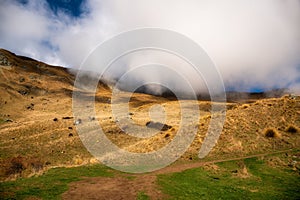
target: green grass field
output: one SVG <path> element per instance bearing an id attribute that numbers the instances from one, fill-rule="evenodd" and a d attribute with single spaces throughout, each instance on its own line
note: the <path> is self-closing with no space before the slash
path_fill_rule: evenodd
<path id="1" fill-rule="evenodd" d="M 300 199 L 300 171 L 285 164 L 281 165 L 277 163 L 274 165 L 268 161 L 279 161 L 283 163 L 288 159 L 283 155 L 278 155 L 262 158 L 252 158 L 241 160 L 224 162 L 183 171 L 184 172 L 157 175 L 157 186 L 165 195 L 171 199 L 241 199 L 245 200 L 250 199 Z M 52 169 L 40 176 L 28 178 L 24 178 L 13 181 L 0 183 L 1 193 L 0 199 L 25 199 L 29 198 L 52 199 L 60 199 L 62 193 L 68 190 L 69 183 L 81 180 L 85 177 L 115 177 L 127 175 L 124 173 L 120 173 L 101 165 L 95 165 L 91 166 L 86 166 L 71 168 L 58 168 Z M 143 191 L 138 191 L 136 199 L 140 200 L 145 199 L 150 199 L 149 195 Z M 135 178 L 130 178 L 129 181 L 135 181 Z M 296 159 L 299 163 L 299 158 Z"/>
<path id="2" fill-rule="evenodd" d="M 254 158 L 238 161 L 225 162 L 217 164 L 219 170 L 206 170 L 202 168 L 193 169 L 178 173 L 163 175 L 159 175 L 158 180 L 159 184 L 164 192 L 170 195 L 172 199 L 245 199 L 243 200 L 252 199 L 300 199 L 300 180 L 299 171 L 293 171 L 290 169 L 269 167 L 263 160 L 259 160 Z M 245 166 L 247 170 L 245 173 Z"/>
<path id="3" fill-rule="evenodd" d="M 150 200 L 150 197 L 146 194 L 143 192 L 139 192 L 137 198 L 137 200 Z"/>
<path id="4" fill-rule="evenodd" d="M 114 174 L 106 167 L 102 165 L 95 165 L 93 166 L 86 166 L 70 168 L 57 168 L 51 169 L 42 176 L 28 178 L 24 178 L 9 182 L 4 182 L 0 183 L 0 195 L 5 199 L 25 199 L 31 197 L 38 197 L 44 199 L 60 199 L 60 195 L 68 189 L 68 184 L 72 182 L 81 180 L 83 176 L 84 177 L 110 177 Z"/>

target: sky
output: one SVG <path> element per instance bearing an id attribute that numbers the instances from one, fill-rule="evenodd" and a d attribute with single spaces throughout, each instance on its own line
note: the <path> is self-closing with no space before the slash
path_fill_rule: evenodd
<path id="1" fill-rule="evenodd" d="M 71 68 L 78 68 L 93 49 L 109 38 L 122 32 L 145 27 L 155 27 L 175 31 L 190 38 L 203 48 L 218 68 L 223 79 L 227 90 L 252 91 L 270 90 L 276 88 L 288 88 L 295 93 L 300 93 L 300 0 L 230 0 L 226 1 L 212 0 L 154 0 L 150 1 L 142 0 L 0 0 L 0 48 L 4 48 L 19 54 L 27 56 L 55 65 L 59 65 Z M 132 68 L 132 59 L 136 59 L 139 55 L 134 56 L 136 57 L 121 61 L 106 77 L 115 79 Z M 138 84 L 149 81 L 153 77 L 157 76 L 158 72 L 147 74 L 140 73 L 132 76 L 130 84 Z M 193 74 L 184 67 L 177 66 L 177 69 L 190 76 L 194 80 Z M 202 85 L 193 80 L 197 93 L 203 91 Z M 170 76 L 163 76 L 171 84 L 175 84 L 177 80 Z M 174 64 L 175 60 L 170 59 L 170 65 Z M 179 91 L 185 89 L 179 87 Z M 98 69 L 88 69 L 92 71 Z"/>

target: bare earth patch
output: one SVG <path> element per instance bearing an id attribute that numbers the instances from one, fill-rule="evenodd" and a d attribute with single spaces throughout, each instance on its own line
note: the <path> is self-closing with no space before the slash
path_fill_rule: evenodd
<path id="1" fill-rule="evenodd" d="M 88 199 L 98 199 L 96 200 L 105 199 L 115 200 L 128 199 L 136 199 L 139 192 L 143 192 L 151 198 L 149 199 L 164 199 L 165 195 L 160 191 L 156 188 L 155 180 L 156 182 L 156 176 L 152 175 L 138 175 L 133 177 L 124 177 L 104 178 L 102 177 L 85 179 L 81 181 L 70 184 L 70 189 L 62 195 L 62 199 L 71 199 L 75 200 Z"/>

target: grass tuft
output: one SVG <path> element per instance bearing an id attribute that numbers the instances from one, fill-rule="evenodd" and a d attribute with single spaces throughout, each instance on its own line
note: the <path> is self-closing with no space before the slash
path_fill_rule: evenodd
<path id="1" fill-rule="evenodd" d="M 19 157 L 12 158 L 10 162 L 10 164 L 6 170 L 6 175 L 10 175 L 22 173 L 21 172 L 26 169 L 26 167 L 24 163 L 24 159 L 23 161 L 22 157 L 18 156 Z"/>
<path id="2" fill-rule="evenodd" d="M 137 196 L 137 200 L 148 200 L 151 198 L 146 194 L 144 194 L 146 193 L 142 191 L 140 192 L 139 192 Z"/>
<path id="3" fill-rule="evenodd" d="M 18 157 L 14 157 L 8 160 L 6 164 L 2 166 L 3 170 L 5 171 L 5 175 L 8 177 L 18 175 L 16 176 L 22 177 L 22 173 L 24 175 L 23 173 L 27 173 L 27 174 L 40 172 L 44 167 L 44 162 L 39 158 L 31 157 L 27 158 L 20 156 L 16 156 Z"/>
<path id="4" fill-rule="evenodd" d="M 276 129 L 272 128 L 268 128 L 264 130 L 264 133 L 265 137 L 272 138 L 280 138 L 281 135 L 280 134 Z"/>
<path id="5" fill-rule="evenodd" d="M 287 132 L 295 134 L 293 133 L 295 133 L 299 132 L 299 128 L 293 125 L 289 125 L 286 130 Z"/>

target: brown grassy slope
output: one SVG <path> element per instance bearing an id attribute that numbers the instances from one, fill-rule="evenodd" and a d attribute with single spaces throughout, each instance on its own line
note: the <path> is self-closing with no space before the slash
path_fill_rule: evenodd
<path id="1" fill-rule="evenodd" d="M 64 68 L 51 66 L 31 59 L 17 56 L 5 50 L 0 50 L 0 155 L 0 163 L 1 169 L 0 174 L 3 178 L 14 172 L 25 171 L 25 175 L 35 170 L 33 166 L 36 162 L 48 167 L 55 166 L 69 166 L 94 162 L 94 160 L 82 144 L 75 129 L 72 108 L 72 97 L 73 85 L 75 77 Z M 99 115 L 97 118 L 112 140 L 119 141 L 121 146 L 127 145 L 127 140 L 134 142 L 134 138 L 128 137 L 124 134 L 115 134 L 123 132 L 115 124 L 111 116 L 109 103 L 111 92 L 105 85 L 99 84 L 96 100 L 97 108 Z M 148 95 L 140 95 L 138 94 L 132 97 L 133 100 L 132 107 L 138 107 L 146 102 L 165 101 Z M 22 171 L 17 169 L 22 167 Z"/>
<path id="2" fill-rule="evenodd" d="M 40 160 L 43 164 L 54 165 L 59 165 L 62 160 L 67 160 L 67 162 L 71 160 L 70 155 L 65 155 L 66 149 L 71 149 L 75 152 L 77 148 L 83 149 L 79 140 L 69 136 L 70 133 L 74 132 L 72 120 L 63 120 L 62 117 L 68 116 L 72 117 L 71 106 L 71 98 L 73 87 L 74 76 L 68 73 L 66 69 L 59 67 L 50 66 L 40 62 L 17 56 L 4 50 L 0 50 L 0 62 L 1 66 L 0 70 L 0 128 L 1 126 L 0 134 L 1 148 L 0 152 L 2 175 L 6 173 L 6 168 L 10 168 L 10 162 L 11 158 L 20 156 L 22 161 L 20 165 L 24 165 L 24 168 L 32 164 L 27 162 L 28 158 L 35 160 L 36 159 Z M 56 117 L 58 121 L 52 121 Z"/>
<path id="3" fill-rule="evenodd" d="M 0 161 L 1 169 L 0 176 L 4 178 L 10 176 L 26 176 L 47 167 L 60 166 L 70 166 L 95 162 L 92 157 L 82 144 L 77 134 L 72 112 L 72 98 L 73 84 L 75 77 L 64 68 L 51 66 L 23 57 L 19 57 L 4 50 L 0 50 Z M 287 97 L 267 99 L 258 100 L 250 104 L 228 103 L 227 117 L 222 134 L 217 144 L 207 158 L 211 159 L 245 155 L 264 152 L 268 152 L 290 148 L 298 148 L 300 144 L 300 132 L 292 133 L 288 131 L 288 126 L 300 127 L 300 99 Z M 180 108 L 178 102 L 164 98 L 143 94 L 135 94 L 131 97 L 130 106 L 131 118 L 137 125 L 144 126 L 150 119 L 148 112 L 153 105 L 161 104 L 167 113 L 166 124 L 173 127 L 166 131 L 160 131 L 154 136 L 148 139 L 141 139 L 129 136 L 124 133 L 125 127 L 118 127 L 112 116 L 110 105 L 111 91 L 103 85 L 99 85 L 98 91 L 96 95 L 96 103 L 97 119 L 108 137 L 116 144 L 132 152 L 149 152 L 160 148 L 169 143 L 176 133 L 180 125 Z M 188 151 L 182 156 L 183 160 L 195 159 L 206 133 L 210 119 L 210 101 L 198 101 L 201 112 L 201 121 L 192 125 L 199 127 L 196 138 Z M 271 138 L 263 136 L 266 128 L 275 128 L 279 133 L 281 137 Z M 63 119 L 68 116 L 71 119 Z M 124 92 L 125 96 L 130 94 Z M 188 104 L 192 102 L 187 100 Z"/>
<path id="4" fill-rule="evenodd" d="M 300 127 L 300 98 L 293 99 L 288 96 L 285 96 L 281 98 L 276 98 L 259 100 L 251 104 L 246 104 L 236 105 L 236 107 L 227 111 L 226 118 L 222 134 L 215 148 L 210 154 L 210 156 L 215 157 L 222 155 L 227 156 L 240 155 L 247 155 L 257 153 L 262 153 L 269 152 L 291 148 L 300 148 L 300 132 L 294 134 L 287 131 L 287 128 L 292 124 L 296 127 Z M 265 131 L 270 128 L 274 129 L 279 133 L 280 137 L 265 137 Z"/>

